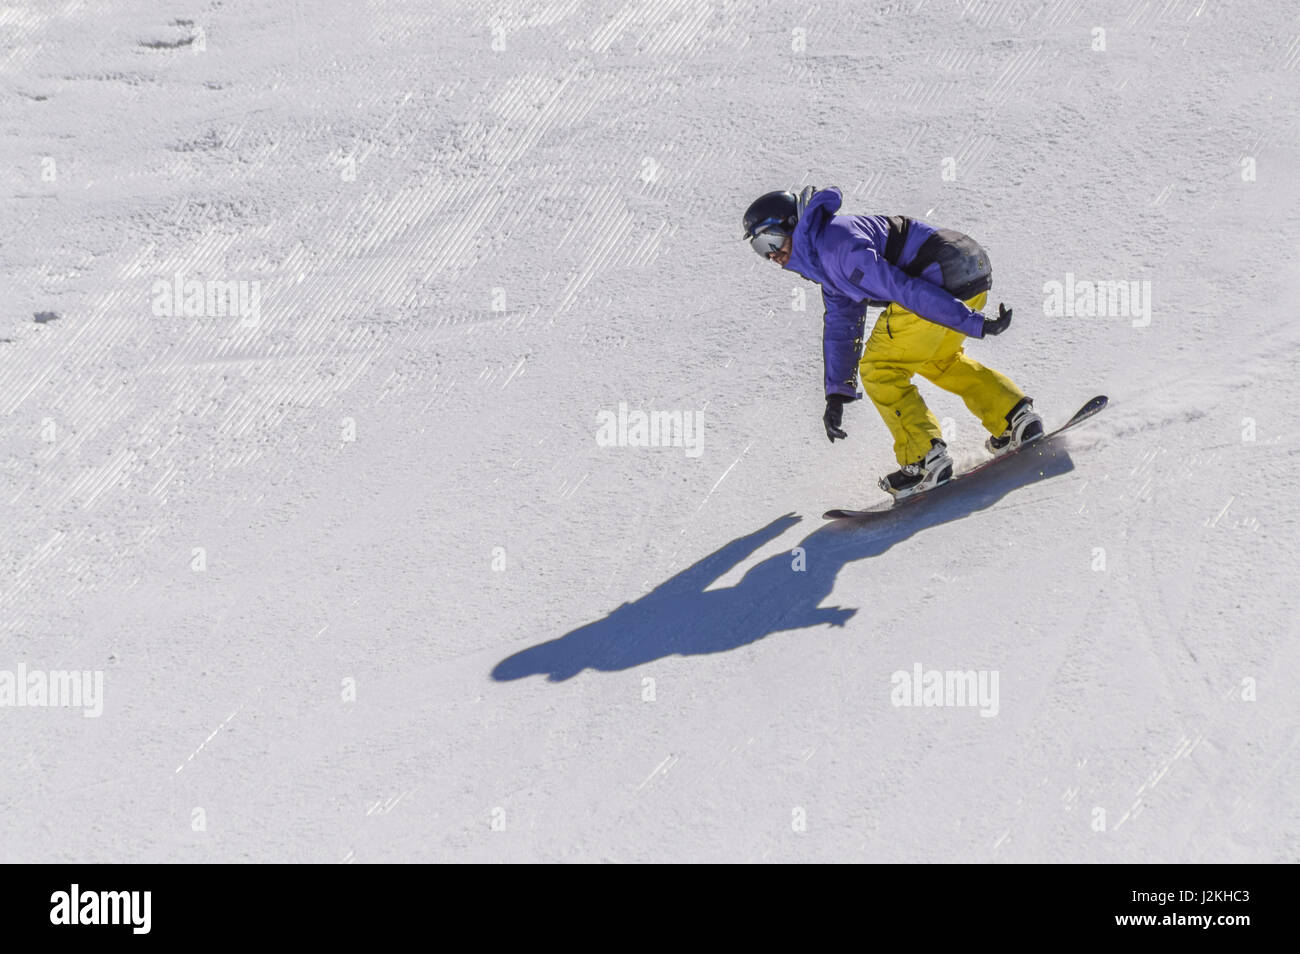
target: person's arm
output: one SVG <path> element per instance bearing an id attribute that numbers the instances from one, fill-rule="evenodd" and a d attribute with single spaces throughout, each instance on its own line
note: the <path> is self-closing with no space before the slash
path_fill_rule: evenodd
<path id="1" fill-rule="evenodd" d="M 861 349 L 866 301 L 857 301 L 823 287 L 823 299 L 825 308 L 823 338 L 824 366 L 824 382 L 826 397 L 837 393 L 851 400 L 857 399 L 856 374 Z"/>
<path id="2" fill-rule="evenodd" d="M 928 320 L 953 329 L 972 337 L 981 338 L 984 334 L 984 315 L 973 310 L 939 286 L 907 274 L 880 256 L 876 250 L 868 246 L 859 246 L 848 253 L 840 264 L 848 284 L 861 292 L 865 298 L 896 302 L 904 308 Z"/>

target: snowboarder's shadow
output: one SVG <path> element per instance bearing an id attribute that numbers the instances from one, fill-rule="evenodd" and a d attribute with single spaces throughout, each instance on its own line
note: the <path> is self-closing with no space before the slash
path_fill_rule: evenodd
<path id="1" fill-rule="evenodd" d="M 841 521 L 824 524 L 795 546 L 802 548 L 802 570 L 799 556 L 788 547 L 752 566 L 736 584 L 712 589 L 708 587 L 759 548 L 774 540 L 802 519 L 789 513 L 730 543 L 659 585 L 650 593 L 556 639 L 527 648 L 499 662 L 491 675 L 502 682 L 544 673 L 551 682 L 569 679 L 587 668 L 605 671 L 626 670 L 672 654 L 687 655 L 722 652 L 747 645 L 773 633 L 820 625 L 843 626 L 859 611 L 854 608 L 819 606 L 832 591 L 838 571 L 849 562 L 882 555 L 896 543 L 941 524 L 969 517 L 992 506 L 1010 491 L 1073 470 L 1073 464 L 1060 441 L 1052 441 L 968 477 L 939 495 L 863 521 Z M 882 602 L 892 594 L 880 593 Z"/>

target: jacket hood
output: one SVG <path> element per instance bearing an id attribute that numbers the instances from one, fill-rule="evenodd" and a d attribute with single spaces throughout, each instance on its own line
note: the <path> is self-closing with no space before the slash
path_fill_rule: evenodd
<path id="1" fill-rule="evenodd" d="M 799 196 L 800 215 L 792 236 L 791 255 L 784 268 L 794 271 L 809 280 L 820 283 L 826 279 L 816 252 L 817 242 L 827 223 L 842 204 L 842 195 L 839 189 L 834 187 L 819 190 L 809 187 Z"/>

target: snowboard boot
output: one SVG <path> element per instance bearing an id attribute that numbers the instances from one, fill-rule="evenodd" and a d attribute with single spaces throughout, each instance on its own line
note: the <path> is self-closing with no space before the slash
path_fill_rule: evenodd
<path id="1" fill-rule="evenodd" d="M 880 487 L 891 494 L 898 500 L 929 489 L 950 480 L 953 474 L 953 464 L 943 440 L 932 439 L 931 449 L 924 458 L 915 463 L 908 464 L 880 479 Z"/>
<path id="2" fill-rule="evenodd" d="M 1032 410 L 1032 398 L 1026 397 L 1021 399 L 1006 416 L 1008 427 L 1001 435 L 989 437 L 985 443 L 986 449 L 995 457 L 1018 449 L 1025 444 L 1033 442 L 1044 435 L 1043 419 Z"/>

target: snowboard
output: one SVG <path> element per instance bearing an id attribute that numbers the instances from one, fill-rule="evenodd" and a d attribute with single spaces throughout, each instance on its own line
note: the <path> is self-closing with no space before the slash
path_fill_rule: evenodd
<path id="1" fill-rule="evenodd" d="M 1088 401 L 1064 424 L 1034 441 L 1023 445 L 1015 450 L 989 459 L 955 475 L 949 480 L 930 489 L 899 499 L 892 498 L 880 504 L 862 510 L 844 509 L 831 509 L 823 514 L 824 519 L 853 519 L 909 507 L 922 500 L 928 499 L 937 494 L 941 494 L 962 480 L 999 463 L 1014 457 L 1026 450 L 1041 445 L 1067 430 L 1092 417 L 1107 406 L 1108 400 L 1106 396 L 1097 396 Z"/>

